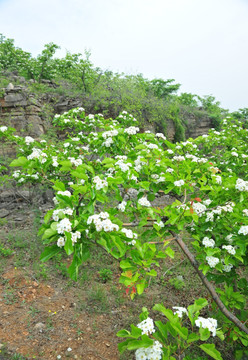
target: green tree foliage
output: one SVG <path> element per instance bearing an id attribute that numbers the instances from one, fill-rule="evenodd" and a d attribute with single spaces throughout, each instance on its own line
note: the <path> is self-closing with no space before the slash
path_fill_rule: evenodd
<path id="1" fill-rule="evenodd" d="M 59 46 L 53 43 L 46 44 L 37 58 L 15 46 L 13 40 L 0 35 L 0 72 L 16 72 L 28 80 L 32 79 L 39 83 L 45 80 L 52 80 L 59 84 L 66 84 L 66 88 L 71 90 L 68 95 L 82 97 L 87 112 L 92 113 L 99 112 L 106 116 L 114 118 L 123 110 L 131 112 L 137 119 L 141 125 L 145 123 L 152 123 L 156 131 L 166 132 L 166 128 L 169 120 L 173 121 L 175 128 L 175 134 L 174 141 L 184 140 L 187 114 L 198 116 L 200 112 L 210 118 L 214 127 L 218 129 L 220 122 L 228 112 L 221 108 L 219 103 L 212 95 L 201 97 L 194 94 L 186 93 L 176 94 L 181 86 L 172 79 L 165 80 L 160 78 L 149 80 L 141 74 L 135 75 L 127 75 L 123 73 L 113 73 L 112 71 L 95 68 L 90 58 L 91 53 L 85 50 L 84 54 L 79 53 L 73 54 L 68 51 L 63 59 L 54 57 Z"/>

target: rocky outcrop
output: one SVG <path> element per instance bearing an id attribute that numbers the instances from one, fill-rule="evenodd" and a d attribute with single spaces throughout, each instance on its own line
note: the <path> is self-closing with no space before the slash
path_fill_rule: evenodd
<path id="1" fill-rule="evenodd" d="M 2 125 L 14 127 L 18 132 L 22 132 L 30 135 L 35 137 L 39 137 L 45 132 L 45 128 L 42 119 L 40 115 L 42 110 L 42 106 L 40 102 L 31 94 L 29 94 L 25 86 L 19 85 L 14 86 L 11 82 L 4 90 L 3 98 L 0 98 L 0 124 Z"/>
<path id="2" fill-rule="evenodd" d="M 32 93 L 29 87 L 29 83 L 22 77 L 11 75 L 10 80 L 14 82 L 18 82 L 18 86 L 10 82 L 8 86 L 1 90 L 0 101 L 0 125 L 10 126 L 15 128 L 17 132 L 37 138 L 46 132 L 51 125 L 51 121 L 54 115 L 63 113 L 73 108 L 84 106 L 83 101 L 83 97 L 69 97 L 55 92 L 37 93 Z M 185 132 L 186 138 L 195 138 L 203 134 L 207 134 L 212 125 L 211 119 L 202 111 L 197 112 L 188 112 L 180 114 L 180 118 L 183 119 L 183 124 L 185 128 Z M 165 119 L 166 123 L 166 133 L 167 137 L 170 141 L 174 141 L 176 130 L 175 125 L 172 119 Z M 143 131 L 149 130 L 152 132 L 158 132 L 159 124 L 150 123 L 144 125 Z M 43 81 L 49 88 L 56 88 L 56 84 L 48 80 Z"/>

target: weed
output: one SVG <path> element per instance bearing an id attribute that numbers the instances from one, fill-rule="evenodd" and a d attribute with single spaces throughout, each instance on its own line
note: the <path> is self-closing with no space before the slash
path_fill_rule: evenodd
<path id="1" fill-rule="evenodd" d="M 11 305 L 17 301 L 16 295 L 15 295 L 13 290 L 11 289 L 6 289 L 3 295 L 4 301 L 5 304 L 7 305 Z"/>
<path id="2" fill-rule="evenodd" d="M 178 275 L 180 276 L 178 276 L 175 278 L 170 279 L 169 282 L 176 290 L 180 290 L 184 288 L 185 287 L 185 283 L 182 276 Z"/>
<path id="3" fill-rule="evenodd" d="M 98 273 L 100 278 L 103 283 L 105 283 L 111 279 L 113 273 L 110 269 L 104 268 L 105 269 L 101 269 Z"/>
<path id="4" fill-rule="evenodd" d="M 13 251 L 11 249 L 7 248 L 4 247 L 0 245 L 0 254 L 5 257 L 7 257 L 11 255 L 12 255 Z"/>

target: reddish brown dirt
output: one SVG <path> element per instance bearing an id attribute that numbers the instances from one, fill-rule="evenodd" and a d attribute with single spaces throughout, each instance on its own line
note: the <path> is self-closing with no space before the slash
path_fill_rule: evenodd
<path id="1" fill-rule="evenodd" d="M 89 315 L 88 313 L 81 311 L 77 311 L 77 305 L 74 303 L 75 297 L 74 291 L 55 288 L 49 285 L 26 278 L 26 274 L 19 270 L 12 268 L 2 275 L 3 281 L 8 282 L 8 290 L 4 284 L 0 284 L 0 295 L 1 299 L 0 304 L 1 319 L 0 326 L 0 338 L 2 343 L 8 344 L 8 348 L 13 350 L 29 359 L 56 359 L 58 355 L 61 355 L 61 359 L 69 358 L 91 360 L 114 360 L 119 359 L 119 355 L 117 347 L 117 339 L 115 335 L 116 331 L 113 325 L 115 320 L 113 316 L 98 314 Z M 104 327 L 104 332 L 100 331 Z"/>

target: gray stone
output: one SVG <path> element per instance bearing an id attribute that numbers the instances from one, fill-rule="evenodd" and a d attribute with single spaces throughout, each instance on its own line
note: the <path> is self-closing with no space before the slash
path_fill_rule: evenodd
<path id="1" fill-rule="evenodd" d="M 34 326 L 34 330 L 41 332 L 43 332 L 43 331 L 46 327 L 46 325 L 44 323 L 40 322 L 38 323 Z"/>
<path id="2" fill-rule="evenodd" d="M 0 212 L 0 218 L 4 218 L 10 214 L 10 212 L 9 211 L 5 209 L 1 209 Z"/>
<path id="3" fill-rule="evenodd" d="M 11 83 L 10 82 L 6 88 L 6 90 L 9 90 L 7 91 L 12 90 L 14 89 L 14 85 Z"/>

